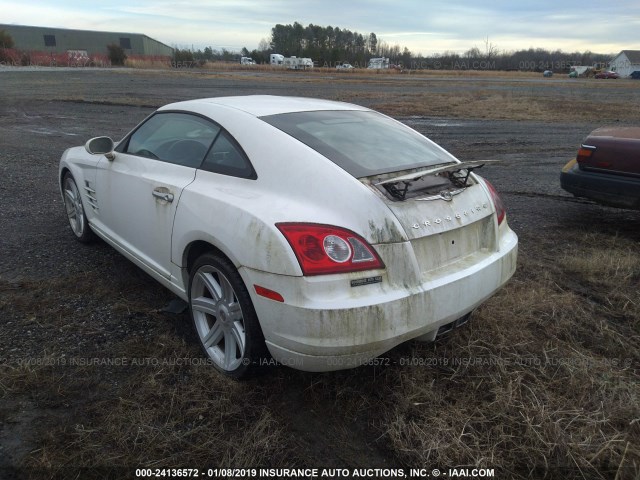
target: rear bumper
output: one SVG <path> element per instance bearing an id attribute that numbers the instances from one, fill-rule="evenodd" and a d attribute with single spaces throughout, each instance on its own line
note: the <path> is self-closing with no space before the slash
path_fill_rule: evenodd
<path id="1" fill-rule="evenodd" d="M 339 292 L 321 297 L 305 294 L 306 289 L 312 290 L 314 286 L 304 283 L 315 280 L 304 277 L 288 277 L 289 286 L 282 286 L 285 291 L 302 291 L 302 295 L 296 299 L 295 295 L 284 294 L 285 302 L 275 302 L 256 295 L 250 289 L 270 353 L 282 364 L 305 371 L 329 371 L 356 367 L 384 353 L 402 342 L 420 337 L 420 340 L 434 339 L 439 328 L 468 314 L 503 286 L 515 271 L 517 254 L 517 237 L 504 223 L 501 228 L 499 252 L 483 252 L 466 259 L 459 265 L 433 279 L 416 286 L 392 286 L 383 282 L 350 289 L 347 296 Z M 265 273 L 242 269 L 246 282 L 259 284 L 268 280 Z M 292 304 L 286 299 L 293 297 Z"/>
<path id="2" fill-rule="evenodd" d="M 560 177 L 560 183 L 562 188 L 576 196 L 591 199 L 602 204 L 619 208 L 640 209 L 640 178 L 636 178 L 581 170 L 573 159 L 562 171 Z"/>

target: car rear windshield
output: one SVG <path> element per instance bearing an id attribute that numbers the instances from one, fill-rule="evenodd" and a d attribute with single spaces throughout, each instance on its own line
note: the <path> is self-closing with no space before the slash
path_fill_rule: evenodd
<path id="1" fill-rule="evenodd" d="M 454 157 L 429 140 L 410 128 L 376 112 L 370 111 L 312 111 L 280 114 L 261 117 L 264 121 L 281 130 L 320 153 L 357 178 L 454 162 Z"/>

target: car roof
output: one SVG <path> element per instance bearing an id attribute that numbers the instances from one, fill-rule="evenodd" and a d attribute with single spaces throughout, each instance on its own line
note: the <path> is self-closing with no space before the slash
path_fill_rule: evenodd
<path id="1" fill-rule="evenodd" d="M 237 96 L 219 97 L 198 99 L 174 103 L 163 106 L 158 110 L 193 110 L 201 112 L 209 107 L 217 106 L 231 108 L 245 112 L 257 117 L 286 113 L 310 111 L 360 110 L 365 111 L 370 110 L 364 107 L 348 103 L 301 97 L 261 95 L 249 95 L 247 96 Z"/>

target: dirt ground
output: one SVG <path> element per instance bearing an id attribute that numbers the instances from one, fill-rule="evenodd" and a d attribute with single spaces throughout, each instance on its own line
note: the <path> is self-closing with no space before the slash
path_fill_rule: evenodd
<path id="1" fill-rule="evenodd" d="M 591 129 L 607 124 L 637 124 L 640 107 L 640 82 L 509 76 L 381 75 L 314 73 L 188 72 L 70 69 L 0 69 L 0 216 L 2 227 L 0 257 L 0 477 L 93 478 L 135 478 L 135 468 L 177 467 L 186 468 L 228 467 L 409 468 L 495 467 L 499 478 L 631 478 L 640 474 L 638 389 L 639 295 L 640 212 L 608 208 L 574 198 L 559 188 L 559 172 Z M 210 366 L 161 361 L 179 358 L 201 358 L 187 316 L 161 312 L 173 296 L 105 244 L 79 245 L 69 231 L 56 181 L 58 160 L 63 150 L 102 134 L 118 139 L 160 105 L 190 98 L 252 94 L 300 95 L 347 101 L 382 110 L 426 135 L 463 160 L 494 159 L 502 161 L 479 172 L 496 186 L 507 208 L 509 224 L 520 237 L 520 267 L 510 287 L 480 311 L 470 326 L 435 346 L 402 345 L 389 354 L 393 363 L 328 374 L 302 373 L 280 366 L 246 383 L 219 379 Z M 407 370 L 396 363 L 402 357 L 420 355 L 432 360 L 470 355 L 473 348 L 516 355 L 525 343 L 541 340 L 540 355 L 575 344 L 623 363 L 581 386 L 584 379 L 571 372 L 562 383 L 577 390 L 595 388 L 608 377 L 616 387 L 617 415 L 598 435 L 571 431 L 588 414 L 561 428 L 570 439 L 551 448 L 551 439 L 535 443 L 545 454 L 518 457 L 494 431 L 501 425 L 514 425 L 509 437 L 544 435 L 524 405 L 511 416 L 490 420 L 497 400 L 481 395 L 481 373 L 452 371 L 433 364 Z M 455 411 L 447 408 L 462 398 L 488 420 L 487 433 L 476 434 L 483 441 L 453 453 L 426 440 L 456 427 Z M 628 275 L 605 293 L 603 275 L 615 279 L 621 267 L 599 275 L 575 265 L 585 251 L 602 261 L 628 254 Z M 575 325 L 585 315 L 614 331 L 610 347 L 592 345 L 602 332 Z M 540 391 L 558 379 L 547 372 L 529 380 L 534 397 L 544 403 Z M 427 401 L 453 417 L 438 428 L 438 412 L 414 411 Z M 533 302 L 555 295 L 572 295 L 543 311 Z M 547 338 L 559 326 L 540 324 L 545 316 L 575 322 Z M 511 328 L 529 336 L 522 344 L 503 336 Z M 100 358 L 127 359 L 126 365 L 98 364 Z M 571 461 L 574 448 L 586 452 L 583 460 Z M 457 438 L 448 442 L 452 448 L 464 439 L 465 425 Z M 548 425 L 562 425 L 557 408 Z M 133 358 L 146 359 L 144 365 L 130 365 Z M 565 407 L 575 400 L 561 392 Z M 518 432 L 518 421 L 531 426 Z M 517 294 L 522 304 L 509 304 Z"/>

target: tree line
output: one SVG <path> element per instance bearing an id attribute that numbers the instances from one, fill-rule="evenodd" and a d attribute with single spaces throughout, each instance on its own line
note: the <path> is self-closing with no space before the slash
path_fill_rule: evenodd
<path id="1" fill-rule="evenodd" d="M 428 56 L 413 53 L 406 47 L 391 45 L 379 39 L 374 32 L 365 35 L 345 29 L 329 26 L 325 27 L 311 24 L 304 26 L 297 22 L 287 25 L 277 24 L 271 30 L 270 41 L 262 39 L 257 49 L 250 51 L 246 48 L 242 48 L 241 55 L 251 57 L 258 63 L 268 63 L 270 53 L 310 58 L 319 66 L 334 66 L 340 62 L 348 62 L 355 66 L 366 67 L 371 57 L 385 57 L 390 59 L 390 63 L 408 69 L 452 69 L 495 70 L 568 71 L 572 65 L 606 66 L 613 56 L 611 53 L 600 54 L 589 51 L 581 52 L 568 52 L 538 48 L 523 49 L 509 52 L 500 50 L 487 37 L 479 47 L 475 46 L 463 53 L 448 51 Z"/>
<path id="2" fill-rule="evenodd" d="M 568 72 L 572 66 L 580 65 L 606 69 L 614 54 L 602 54 L 589 51 L 579 52 L 567 52 L 560 50 L 551 50 L 540 48 L 523 49 L 511 52 L 501 51 L 490 45 L 489 48 L 481 49 L 474 47 L 461 54 L 456 52 L 447 51 L 430 56 L 412 56 L 408 61 L 403 58 L 403 67 L 411 69 L 475 70 L 530 71 L 541 72 L 547 70 L 558 72 Z"/>

